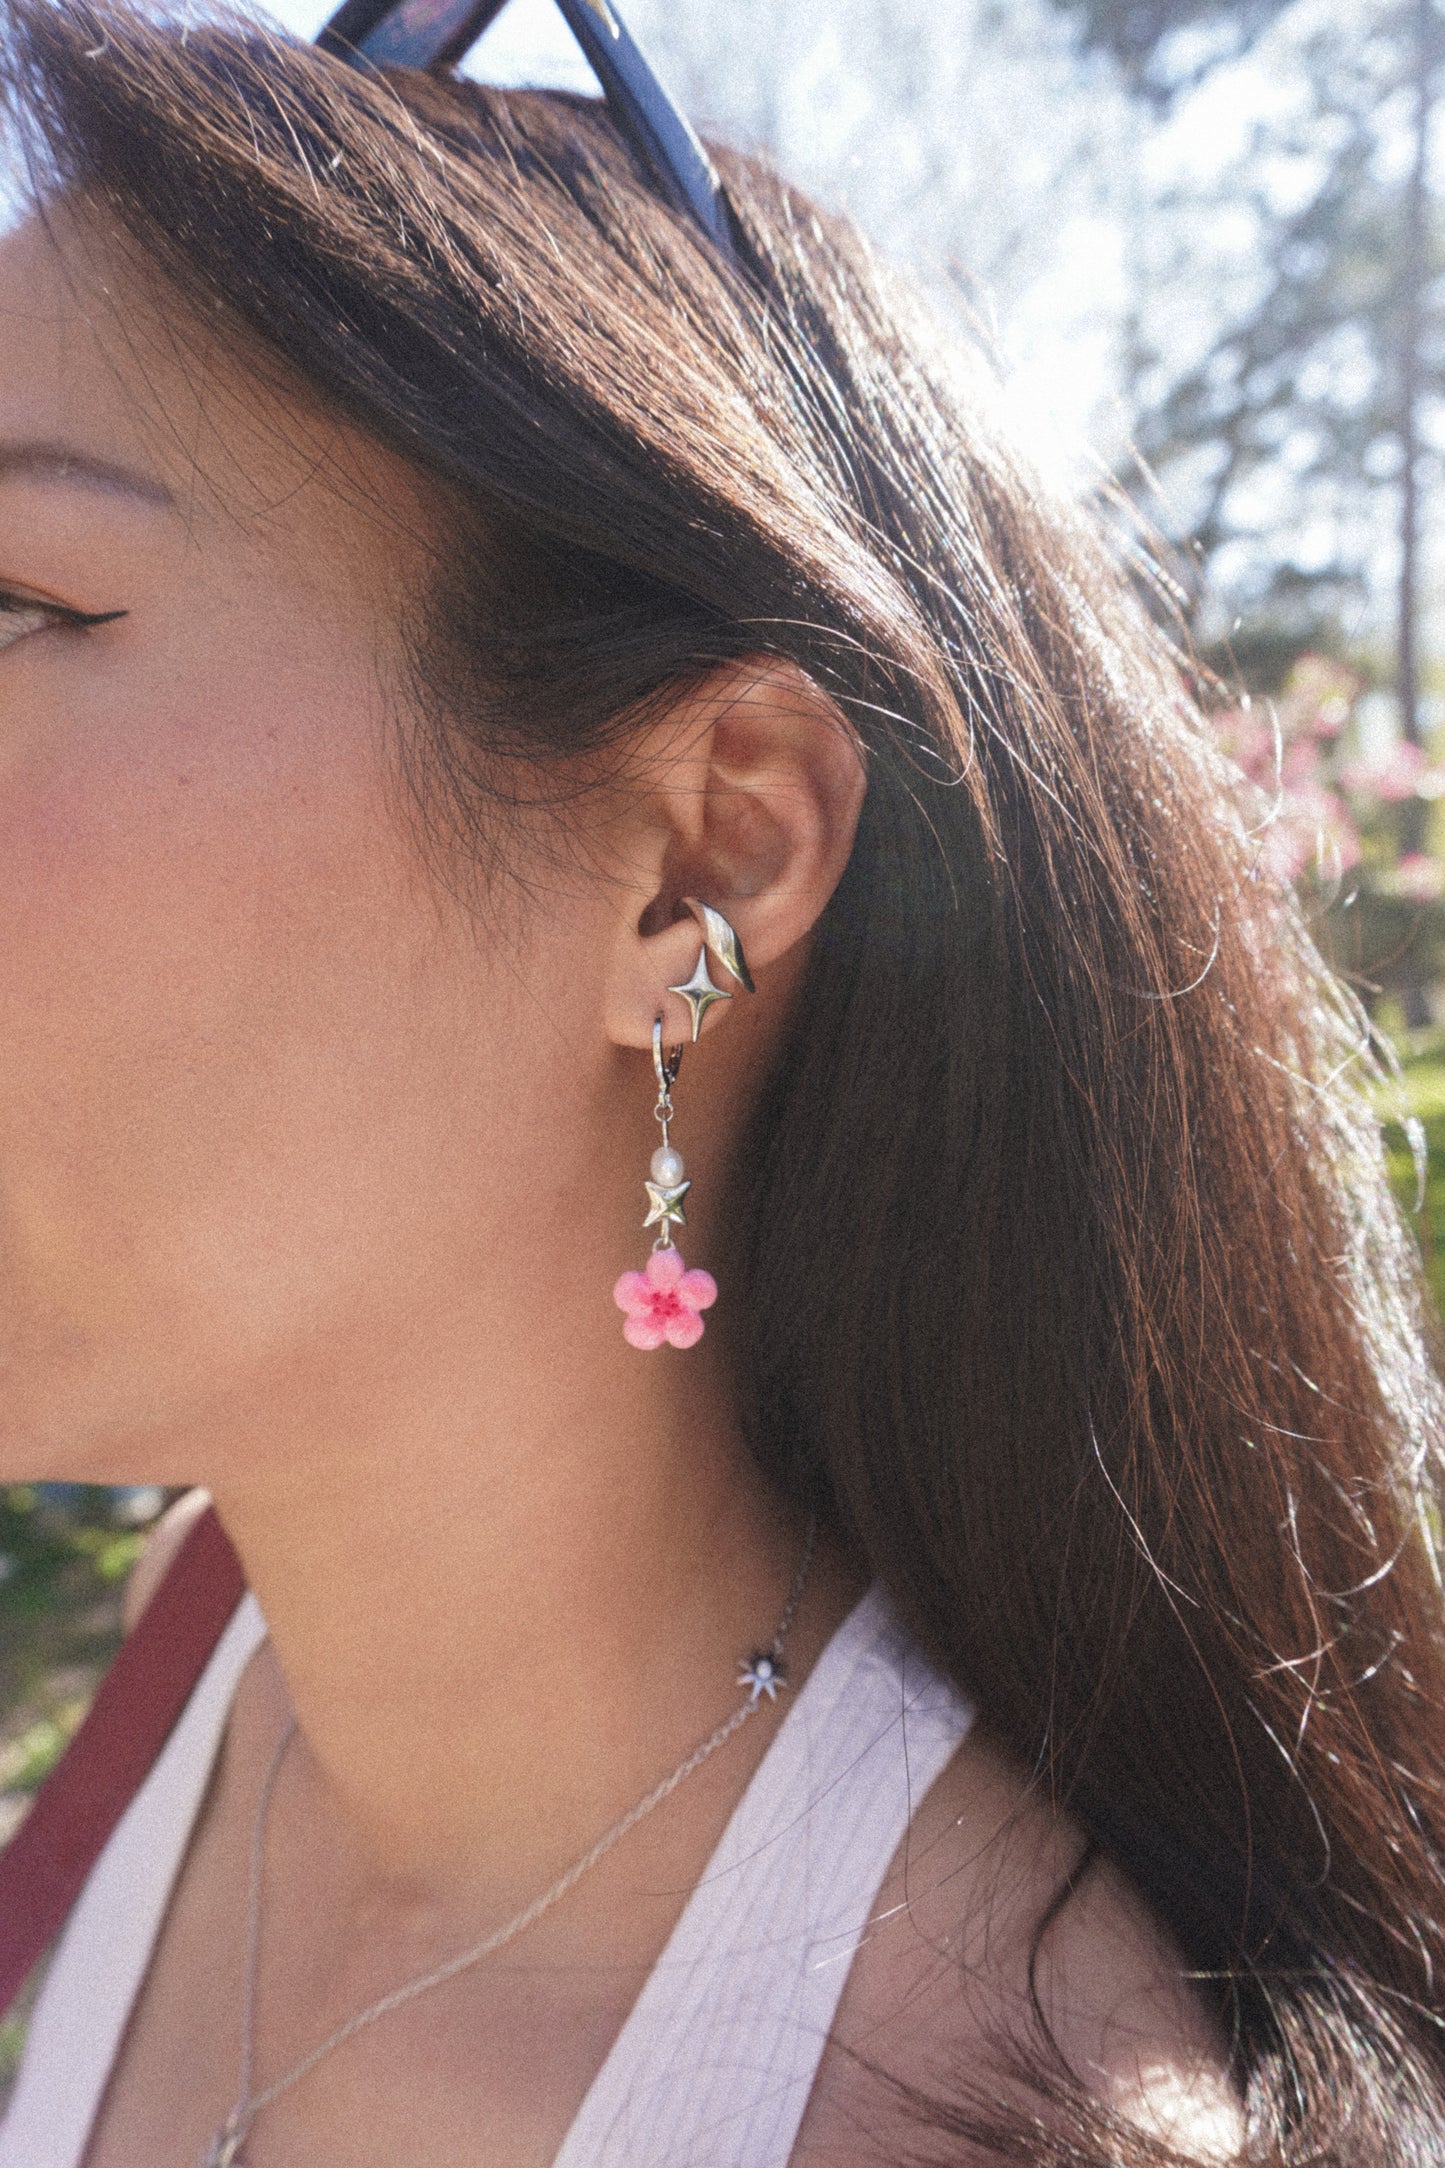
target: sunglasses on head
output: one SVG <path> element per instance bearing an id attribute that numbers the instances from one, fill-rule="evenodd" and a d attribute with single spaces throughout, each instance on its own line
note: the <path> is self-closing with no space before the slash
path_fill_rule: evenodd
<path id="1" fill-rule="evenodd" d="M 697 136 L 672 101 L 609 0 L 555 0 L 598 80 L 618 128 L 651 170 L 664 194 L 680 209 L 691 213 L 728 258 L 735 254 L 732 220 L 719 176 Z M 456 65 L 502 11 L 507 0 L 345 0 L 317 37 L 317 47 L 355 65 L 437 68 Z"/>

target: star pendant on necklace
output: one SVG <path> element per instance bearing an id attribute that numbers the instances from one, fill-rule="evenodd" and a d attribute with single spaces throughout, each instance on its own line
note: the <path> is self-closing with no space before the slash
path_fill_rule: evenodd
<path id="1" fill-rule="evenodd" d="M 748 1689 L 750 1706 L 756 1706 L 765 1694 L 770 1701 L 775 1701 L 779 1690 L 787 1684 L 786 1668 L 781 1659 L 769 1652 L 754 1653 L 741 1667 L 737 1684 Z"/>

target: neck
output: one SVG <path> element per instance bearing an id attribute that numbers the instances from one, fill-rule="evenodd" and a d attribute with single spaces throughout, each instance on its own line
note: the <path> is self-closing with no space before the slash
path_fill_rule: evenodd
<path id="1" fill-rule="evenodd" d="M 352 1367 L 349 1406 L 308 1405 L 305 1380 L 291 1380 L 275 1435 L 258 1439 L 253 1401 L 246 1450 L 211 1488 L 269 1625 L 273 1652 L 299 1731 L 293 1751 L 316 1798 L 376 1879 L 426 1897 L 465 1887 L 498 1903 L 524 1902 L 646 1792 L 738 1705 L 737 1658 L 771 1640 L 799 1559 L 804 1532 L 767 1491 L 733 1423 L 719 1366 L 706 1344 L 671 1363 L 606 1346 L 588 1360 L 492 1369 L 480 1391 L 475 1349 L 462 1342 L 452 1363 L 432 1341 L 425 1394 L 384 1389 L 385 1362 Z M 853 1592 L 824 1561 L 814 1581 L 794 1645 L 803 1658 Z"/>

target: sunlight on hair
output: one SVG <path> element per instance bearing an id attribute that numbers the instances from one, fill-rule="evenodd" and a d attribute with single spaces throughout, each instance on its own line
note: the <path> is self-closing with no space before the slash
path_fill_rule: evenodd
<path id="1" fill-rule="evenodd" d="M 1141 2060 L 1135 2083 L 1118 2091 L 1113 2104 L 1129 2119 L 1166 2144 L 1187 2149 L 1190 2160 L 1202 2168 L 1221 2168 L 1238 2157 L 1241 2134 L 1238 2108 L 1206 2074 L 1171 2062 Z"/>

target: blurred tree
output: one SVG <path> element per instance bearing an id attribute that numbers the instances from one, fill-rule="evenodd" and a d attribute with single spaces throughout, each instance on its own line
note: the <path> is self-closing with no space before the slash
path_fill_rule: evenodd
<path id="1" fill-rule="evenodd" d="M 1166 129 L 1248 50 L 1277 86 L 1239 150 L 1202 184 L 1190 177 L 1155 200 L 1142 246 L 1142 289 L 1126 338 L 1126 374 L 1142 483 L 1182 518 L 1186 590 L 1205 636 L 1241 615 L 1264 635 L 1276 669 L 1352 617 L 1358 622 L 1391 584 L 1390 643 L 1400 738 L 1414 750 L 1425 743 L 1421 654 L 1428 593 L 1421 565 L 1445 447 L 1445 242 L 1431 143 L 1441 77 L 1442 26 L 1435 0 L 1243 0 L 1054 0 L 1076 23 L 1082 46 L 1108 51 Z M 1427 804 L 1413 794 L 1399 806 L 1400 856 L 1414 861 L 1427 845 Z M 1184 328 L 1158 298 L 1187 288 L 1202 302 Z M 1424 988 L 1407 990 L 1410 1022 L 1429 1021 Z"/>
<path id="2" fill-rule="evenodd" d="M 1445 445 L 1445 324 L 1441 310 L 1445 239 L 1426 181 L 1434 66 L 1416 75 L 1417 50 L 1398 32 L 1420 10 L 1413 0 L 1389 22 L 1334 21 L 1311 31 L 1289 55 L 1293 94 L 1284 109 L 1254 123 L 1242 152 L 1202 186 L 1186 178 L 1162 193 L 1160 221 L 1141 243 L 1143 291 L 1128 336 L 1129 395 L 1139 452 L 1184 514 L 1198 580 L 1234 607 L 1307 620 L 1338 612 L 1376 586 L 1383 539 L 1378 510 L 1393 492 L 1400 573 L 1413 606 L 1397 614 L 1402 660 L 1418 621 L 1420 498 Z"/>
<path id="3" fill-rule="evenodd" d="M 728 139 L 770 150 L 800 184 L 849 209 L 891 256 L 961 287 L 972 302 L 984 291 L 1005 320 L 1041 278 L 1054 279 L 1050 326 L 1068 340 L 1057 309 L 1097 311 L 1099 271 L 1062 297 L 1056 279 L 1062 259 L 1077 260 L 1108 216 L 1137 120 L 1106 55 L 1080 57 L 1071 25 L 1048 0 L 786 0 L 630 0 L 628 19 L 690 114 Z"/>
<path id="4" fill-rule="evenodd" d="M 1166 107 L 1222 60 L 1242 57 L 1292 0 L 1056 0 L 1056 4 L 1077 19 L 1084 49 L 1102 50 L 1115 59 L 1131 89 Z"/>

